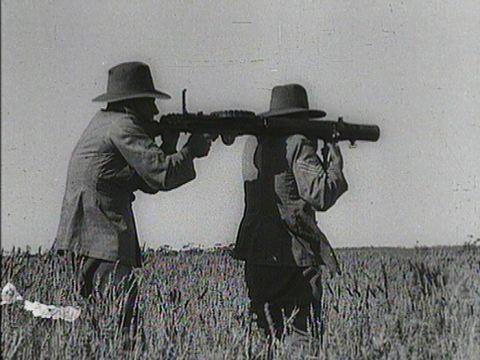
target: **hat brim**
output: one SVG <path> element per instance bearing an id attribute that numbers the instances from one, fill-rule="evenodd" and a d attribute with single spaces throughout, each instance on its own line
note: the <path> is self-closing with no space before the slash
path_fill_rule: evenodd
<path id="1" fill-rule="evenodd" d="M 141 98 L 152 98 L 167 99 L 171 99 L 171 96 L 169 94 L 155 90 L 151 91 L 138 93 L 105 93 L 96 97 L 91 101 L 96 102 L 112 102 L 130 99 Z"/>
<path id="2" fill-rule="evenodd" d="M 302 108 L 291 108 L 287 109 L 272 110 L 259 114 L 259 116 L 264 117 L 269 117 L 290 116 L 307 116 L 310 118 L 321 118 L 326 116 L 326 112 L 319 110 L 313 110 Z"/>

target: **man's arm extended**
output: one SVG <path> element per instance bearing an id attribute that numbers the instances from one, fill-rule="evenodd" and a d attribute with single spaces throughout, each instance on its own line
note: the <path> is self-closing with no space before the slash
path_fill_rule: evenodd
<path id="1" fill-rule="evenodd" d="M 144 130 L 131 116 L 127 115 L 117 121 L 111 128 L 109 134 L 112 142 L 126 160 L 135 170 L 152 191 L 169 190 L 180 186 L 194 179 L 196 175 L 193 164 L 193 159 L 194 155 L 188 145 L 174 154 L 166 155 L 161 149 Z"/>

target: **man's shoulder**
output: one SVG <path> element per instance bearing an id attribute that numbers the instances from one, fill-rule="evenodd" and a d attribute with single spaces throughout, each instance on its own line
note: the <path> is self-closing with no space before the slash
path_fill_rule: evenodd
<path id="1" fill-rule="evenodd" d="M 300 134 L 295 134 L 287 138 L 286 145 L 287 143 L 286 150 L 286 156 L 289 161 L 294 161 L 294 159 L 305 156 L 308 154 L 311 155 L 316 154 L 318 147 L 318 142 L 304 135 Z"/>
<path id="2" fill-rule="evenodd" d="M 100 110 L 95 116 L 104 119 L 109 120 L 113 126 L 117 125 L 118 126 L 124 126 L 137 123 L 138 119 L 133 115 L 135 114 L 120 112 Z"/>
<path id="3" fill-rule="evenodd" d="M 113 134 L 121 132 L 122 133 L 135 133 L 139 131 L 143 131 L 140 120 L 133 114 L 120 112 L 107 111 L 103 111 L 99 114 L 96 114 L 106 120 L 108 124 L 108 133 Z"/>

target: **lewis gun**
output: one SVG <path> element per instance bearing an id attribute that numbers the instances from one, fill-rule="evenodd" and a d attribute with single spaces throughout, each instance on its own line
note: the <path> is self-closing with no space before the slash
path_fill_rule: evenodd
<path id="1" fill-rule="evenodd" d="M 236 137 L 244 135 L 267 136 L 285 136 L 300 134 L 326 142 L 349 141 L 352 145 L 357 141 L 365 141 L 374 142 L 379 139 L 380 131 L 379 126 L 344 122 L 341 116 L 337 121 L 327 120 L 301 120 L 284 117 L 263 117 L 250 111 L 238 110 L 228 110 L 213 112 L 205 115 L 203 112 L 193 113 L 188 112 L 186 108 L 186 90 L 182 92 L 182 113 L 172 113 L 161 116 L 160 121 L 149 127 L 149 133 L 153 136 L 157 136 L 166 131 L 193 133 L 206 133 L 211 134 L 215 137 L 219 135 L 225 145 L 232 145 Z"/>

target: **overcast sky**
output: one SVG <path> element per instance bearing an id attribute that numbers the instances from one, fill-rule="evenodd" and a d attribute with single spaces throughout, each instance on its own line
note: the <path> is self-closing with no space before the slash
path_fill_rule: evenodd
<path id="1" fill-rule="evenodd" d="M 212 111 L 231 108 L 260 112 L 268 109 L 271 87 L 295 81 L 308 89 L 311 107 L 324 109 L 331 120 L 343 114 L 346 121 L 380 125 L 382 133 L 378 143 L 359 143 L 355 149 L 342 144 L 349 190 L 330 211 L 317 215 L 318 222 L 334 246 L 463 244 L 472 235 L 480 238 L 480 29 L 478 0 L 452 0 L 387 2 L 382 0 L 263 1 L 131 1 L 3 0 L 2 5 L 1 115 L 2 119 L 2 248 L 9 249 L 13 246 L 51 247 L 57 228 L 69 157 L 76 142 L 98 107 L 91 99 L 105 91 L 108 69 L 120 62 L 138 60 L 150 63 L 157 88 L 173 95 L 171 100 L 158 102 L 162 112 L 181 112 L 181 90 L 186 87 L 189 111 Z M 141 242 L 153 247 L 164 244 L 179 246 L 189 242 L 210 245 L 234 241 L 243 208 L 243 190 L 240 170 L 242 142 L 239 138 L 234 146 L 226 147 L 216 142 L 208 158 L 196 161 L 198 179 L 177 190 L 152 196 L 139 194 L 134 204 Z"/>

